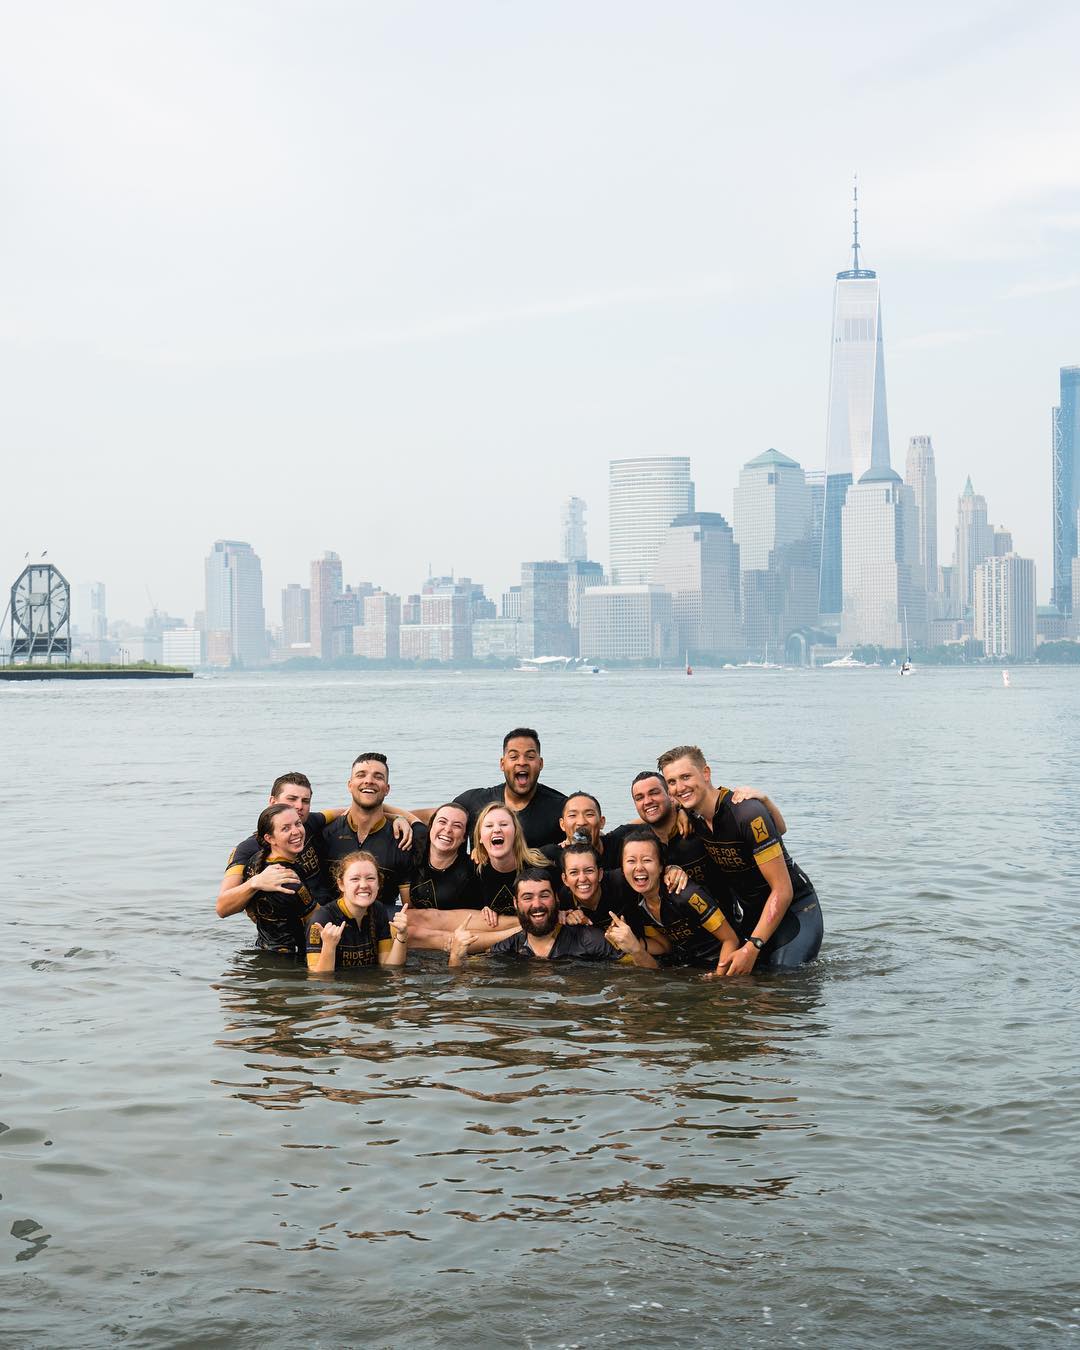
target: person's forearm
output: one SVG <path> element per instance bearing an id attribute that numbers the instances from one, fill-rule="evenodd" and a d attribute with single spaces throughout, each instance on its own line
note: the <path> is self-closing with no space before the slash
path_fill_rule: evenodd
<path id="1" fill-rule="evenodd" d="M 791 888 L 787 887 L 786 892 L 773 890 L 768 897 L 759 920 L 749 936 L 757 938 L 766 943 L 773 935 L 791 904 L 792 898 Z"/>
<path id="2" fill-rule="evenodd" d="M 309 954 L 307 959 L 309 972 L 315 974 L 333 974 L 336 967 L 336 947 L 324 945 L 318 953 Z"/>
<path id="3" fill-rule="evenodd" d="M 257 888 L 252 883 L 252 879 L 220 891 L 216 903 L 216 912 L 219 917 L 228 917 L 243 910 L 257 892 Z"/>
<path id="4" fill-rule="evenodd" d="M 385 957 L 380 955 L 380 965 L 387 967 L 399 967 L 404 965 L 408 950 L 408 942 L 401 940 L 395 936 L 390 950 Z"/>
<path id="5" fill-rule="evenodd" d="M 424 823 L 422 814 L 417 813 L 405 808 L 396 807 L 388 802 L 384 802 L 382 808 L 384 815 L 392 820 L 398 817 L 402 817 L 411 824 L 418 823 Z"/>
<path id="6" fill-rule="evenodd" d="M 659 965 L 655 958 L 651 955 L 643 943 L 639 950 L 631 953 L 632 958 L 635 965 L 641 968 L 650 969 L 658 969 Z"/>

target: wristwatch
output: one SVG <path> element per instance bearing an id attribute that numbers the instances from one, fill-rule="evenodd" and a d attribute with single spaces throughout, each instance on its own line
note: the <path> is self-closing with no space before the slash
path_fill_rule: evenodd
<path id="1" fill-rule="evenodd" d="M 750 936 L 746 940 L 746 942 L 753 946 L 759 953 L 763 948 L 766 942 L 758 937 Z"/>

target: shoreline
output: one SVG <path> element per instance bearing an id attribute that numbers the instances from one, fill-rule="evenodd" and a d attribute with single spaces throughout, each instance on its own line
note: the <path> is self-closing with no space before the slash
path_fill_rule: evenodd
<path id="1" fill-rule="evenodd" d="M 154 670 L 118 668 L 114 670 L 86 669 L 75 667 L 26 667 L 0 668 L 0 680 L 16 681 L 31 680 L 82 680 L 103 679 L 108 680 L 125 679 L 192 679 L 195 672 L 188 670 Z"/>

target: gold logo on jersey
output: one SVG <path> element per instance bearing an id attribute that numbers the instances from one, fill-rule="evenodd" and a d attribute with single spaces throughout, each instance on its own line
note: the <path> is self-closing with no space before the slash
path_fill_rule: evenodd
<path id="1" fill-rule="evenodd" d="M 770 837 L 770 833 L 764 821 L 763 817 L 759 816 L 752 820 L 751 827 L 754 837 L 756 843 L 764 843 L 768 841 Z"/>
<path id="2" fill-rule="evenodd" d="M 322 926 L 317 923 L 311 926 L 308 933 L 307 941 L 309 946 L 321 946 Z"/>
<path id="3" fill-rule="evenodd" d="M 707 903 L 701 896 L 695 895 L 688 896 L 689 903 L 695 910 L 698 914 L 704 914 L 709 907 Z"/>

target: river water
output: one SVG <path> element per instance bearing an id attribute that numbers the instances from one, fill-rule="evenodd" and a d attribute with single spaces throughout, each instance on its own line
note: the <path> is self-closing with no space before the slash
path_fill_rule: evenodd
<path id="1" fill-rule="evenodd" d="M 15 1346 L 864 1346 L 1006 1347 L 1073 1343 L 1080 1319 L 1076 1226 L 1078 1177 L 1076 818 L 1080 777 L 1080 675 L 1019 666 L 1008 689 L 994 670 L 727 671 L 580 674 L 228 676 L 176 683 L 0 686 L 8 940 L 0 949 L 4 1026 L 0 1086 L 0 1343 Z M 242 953 L 244 920 L 216 920 L 212 904 L 228 848 L 251 828 L 276 773 L 301 767 L 316 784 L 316 804 L 341 804 L 352 757 L 369 748 L 390 753 L 394 802 L 429 806 L 464 788 L 496 781 L 501 732 L 520 722 L 541 728 L 549 783 L 596 790 L 612 823 L 629 817 L 629 779 L 671 743 L 700 741 L 719 781 L 761 785 L 785 810 L 789 849 L 817 884 L 827 925 L 821 960 L 795 974 L 707 984 L 690 974 L 591 968 L 497 969 L 480 959 L 455 977 L 436 956 L 412 956 L 404 975 L 365 971 L 325 984 Z"/>

